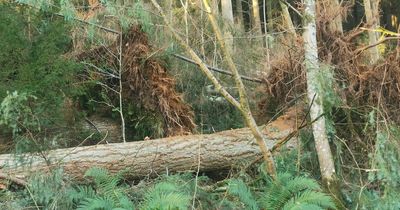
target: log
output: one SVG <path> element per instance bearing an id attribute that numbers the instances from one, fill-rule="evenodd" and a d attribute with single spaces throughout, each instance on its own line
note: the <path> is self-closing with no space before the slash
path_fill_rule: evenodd
<path id="1" fill-rule="evenodd" d="M 148 176 L 156 176 L 160 174 L 171 172 L 196 171 L 211 171 L 215 170 L 228 169 L 240 163 L 252 161 L 261 155 L 260 151 L 255 141 L 251 132 L 248 128 L 244 128 L 203 135 L 178 136 L 160 139 L 139 141 L 124 143 L 116 143 L 54 150 L 46 152 L 46 154 L 24 154 L 25 161 L 21 162 L 21 158 L 11 154 L 0 155 L 0 172 L 16 178 L 23 179 L 35 172 L 48 172 L 56 168 L 62 168 L 65 174 L 73 179 L 82 180 L 84 176 L 85 171 L 92 167 L 101 167 L 109 170 L 113 174 L 127 168 L 127 176 L 134 178 L 138 178 Z M 301 120 L 296 120 L 297 113 L 290 115 L 286 114 L 266 126 L 262 126 L 262 130 L 266 137 L 267 144 L 271 149 L 277 140 L 283 139 L 297 129 L 296 123 Z M 285 146 L 293 147 L 296 143 L 292 141 Z"/>

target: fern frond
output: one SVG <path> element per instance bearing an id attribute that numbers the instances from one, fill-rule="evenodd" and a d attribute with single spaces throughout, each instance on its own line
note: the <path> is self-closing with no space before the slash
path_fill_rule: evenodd
<path id="1" fill-rule="evenodd" d="M 273 188 L 273 190 L 268 191 L 265 193 L 264 193 L 262 198 L 260 199 L 261 201 L 262 206 L 266 209 L 280 210 L 285 204 L 292 196 L 292 195 L 289 191 L 284 189 L 284 187 L 280 187 L 282 188 Z"/>
<path id="2" fill-rule="evenodd" d="M 162 193 L 155 197 L 150 198 L 145 202 L 144 209 L 149 210 L 171 210 L 169 209 L 185 210 L 189 208 L 190 202 L 191 197 L 189 195 L 179 194 L 181 193 L 176 193 L 164 194 Z"/>
<path id="3" fill-rule="evenodd" d="M 331 198 L 327 195 L 321 192 L 320 193 L 321 188 L 319 184 L 315 180 L 305 177 L 294 177 L 289 174 L 286 173 L 282 174 L 278 174 L 277 180 L 271 183 L 269 187 L 267 187 L 261 199 L 261 203 L 265 209 L 274 209 L 279 210 L 284 208 L 291 209 L 293 208 L 298 209 L 302 209 L 304 208 L 300 206 L 309 206 L 305 209 L 316 207 L 314 208 L 319 207 L 319 209 L 323 209 L 330 208 L 335 209 L 335 205 L 333 203 Z"/>
<path id="4" fill-rule="evenodd" d="M 285 208 L 284 206 L 283 210 L 325 210 L 325 209 L 320 207 L 320 206 L 313 204 L 303 204 L 305 203 L 301 204 L 291 203 L 289 206 L 289 203 L 287 207 L 285 204 Z"/>
<path id="5" fill-rule="evenodd" d="M 297 193 L 301 191 L 306 189 L 315 190 L 321 190 L 320 185 L 314 180 L 309 178 L 303 177 L 297 177 L 293 178 L 284 184 L 285 185 L 285 189 L 291 192 L 292 193 Z"/>
<path id="6" fill-rule="evenodd" d="M 191 196 L 182 192 L 180 192 L 179 188 L 175 183 L 162 182 L 157 184 L 150 190 L 146 193 L 145 197 L 145 201 L 142 206 L 143 209 L 150 210 L 163 210 L 176 209 L 180 210 L 187 209 L 190 204 Z"/>
<path id="7" fill-rule="evenodd" d="M 236 179 L 231 179 L 228 186 L 228 193 L 234 196 L 237 196 L 239 199 L 248 209 L 257 210 L 259 209 L 257 202 L 253 196 L 250 190 L 247 186 L 242 180 Z"/>
<path id="8" fill-rule="evenodd" d="M 114 176 L 111 176 L 107 170 L 102 168 L 98 168 L 94 167 L 85 172 L 85 177 L 92 177 L 95 184 L 96 193 L 95 191 L 87 193 L 94 193 L 97 197 L 93 196 L 88 199 L 80 202 L 80 206 L 98 206 L 94 204 L 103 205 L 112 205 L 112 208 L 133 209 L 135 208 L 132 202 L 127 196 L 125 192 L 126 187 L 118 185 L 124 172 L 121 172 Z"/>
<path id="9" fill-rule="evenodd" d="M 110 199 L 106 197 L 98 197 L 94 198 L 88 198 L 82 201 L 78 207 L 77 210 L 97 210 L 102 209 L 109 210 L 113 209 L 114 205 L 114 204 L 111 199 Z"/>
<path id="10" fill-rule="evenodd" d="M 118 203 L 119 203 L 118 207 L 119 206 L 123 209 L 132 210 L 136 209 L 135 208 L 131 200 L 126 196 L 120 196 L 119 199 Z M 115 210 L 117 209 L 112 209 Z"/>
<path id="11" fill-rule="evenodd" d="M 327 195 L 321 192 L 318 192 L 310 190 L 307 190 L 291 198 L 285 205 L 283 209 L 291 209 L 295 207 L 296 206 L 300 206 L 309 204 L 310 205 L 314 205 L 319 207 L 319 209 L 336 209 L 336 207 L 331 198 Z"/>
<path id="12" fill-rule="evenodd" d="M 118 185 L 119 181 L 113 177 L 110 177 L 105 180 L 99 181 L 101 180 L 96 180 L 98 181 L 96 185 L 97 190 L 101 193 L 105 195 L 113 194 L 114 191 L 119 191 L 117 192 L 123 191 Z"/>
<path id="13" fill-rule="evenodd" d="M 89 169 L 88 169 L 85 174 L 84 176 L 87 177 L 92 177 L 96 183 L 98 181 L 102 182 L 110 178 L 109 173 L 107 169 L 97 167 L 93 167 Z"/>
<path id="14" fill-rule="evenodd" d="M 154 186 L 154 191 L 152 192 L 159 193 L 157 192 L 170 193 L 179 192 L 179 190 L 178 186 L 173 183 L 165 182 L 161 182 L 159 183 Z"/>
<path id="15" fill-rule="evenodd" d="M 93 198 L 96 196 L 96 192 L 94 191 L 92 187 L 88 186 L 78 186 L 77 189 L 73 189 L 69 190 L 67 194 L 70 200 L 71 200 L 74 202 L 79 202 L 84 199 L 87 198 Z"/>
<path id="16" fill-rule="evenodd" d="M 308 191 L 304 191 L 300 196 L 298 196 L 297 202 L 305 202 L 309 204 L 313 204 L 318 205 L 326 209 L 326 208 L 335 209 L 336 207 L 331 197 L 324 193 L 315 191 L 307 190 Z"/>

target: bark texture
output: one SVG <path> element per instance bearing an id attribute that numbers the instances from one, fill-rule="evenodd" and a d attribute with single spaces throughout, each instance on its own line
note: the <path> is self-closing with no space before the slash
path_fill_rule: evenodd
<path id="1" fill-rule="evenodd" d="M 310 112 L 311 122 L 315 121 L 312 125 L 313 134 L 323 183 L 327 189 L 327 191 L 331 193 L 335 199 L 336 206 L 344 207 L 339 182 L 336 176 L 333 158 L 326 132 L 326 128 L 325 117 L 321 115 L 323 114 L 322 98 L 317 89 L 318 78 L 317 76 L 319 69 L 318 52 L 316 34 L 316 24 L 315 19 L 316 15 L 315 8 L 315 0 L 305 0 L 304 29 L 304 33 L 305 59 L 307 83 L 307 92 L 308 98 L 311 104 Z"/>
<path id="2" fill-rule="evenodd" d="M 236 23 L 239 28 L 242 29 L 242 28 L 244 24 L 243 19 L 244 21 L 243 12 L 242 0 L 235 0 L 236 8 Z"/>
<path id="3" fill-rule="evenodd" d="M 379 24 L 379 6 L 380 0 L 364 0 L 364 6 L 367 25 L 372 29 L 368 32 L 369 42 L 370 45 L 374 45 L 378 40 L 379 35 L 378 34 L 375 30 L 378 28 Z M 380 56 L 379 51 L 377 46 L 373 46 L 375 47 L 370 48 L 369 52 L 370 54 L 370 64 L 374 64 L 375 62 L 379 60 Z"/>
<path id="4" fill-rule="evenodd" d="M 225 131 L 213 134 L 203 135 L 180 136 L 161 139 L 124 143 L 119 143 L 72 148 L 55 150 L 47 152 L 46 158 L 38 154 L 26 154 L 25 159 L 25 165 L 21 162 L 20 158 L 10 154 L 0 155 L 0 173 L 4 173 L 11 177 L 24 178 L 30 174 L 36 172 L 47 172 L 57 168 L 63 168 L 64 172 L 72 178 L 81 180 L 86 170 L 94 166 L 108 169 L 112 174 L 124 169 L 128 169 L 128 176 L 138 178 L 146 176 L 155 176 L 163 173 L 185 171 L 207 171 L 228 169 L 242 162 L 252 161 L 256 158 L 262 156 L 259 147 L 255 142 L 252 132 L 248 128 Z M 272 148 L 276 141 L 284 138 L 297 129 L 296 126 L 297 109 L 292 111 L 266 126 L 262 128 L 268 147 Z M 297 144 L 291 141 L 287 146 L 293 147 Z"/>
<path id="5" fill-rule="evenodd" d="M 259 10 L 259 5 L 258 0 L 252 0 L 252 15 L 253 25 L 253 29 L 256 34 L 261 34 L 261 24 Z"/>
<path id="6" fill-rule="evenodd" d="M 332 14 L 333 14 L 333 19 L 329 25 L 329 27 L 331 31 L 336 33 L 343 34 L 342 18 L 341 13 L 341 7 L 338 0 L 331 0 L 324 2 L 328 5 L 325 5 L 325 7 L 329 12 L 327 13 Z"/>
<path id="7" fill-rule="evenodd" d="M 232 4 L 231 0 L 222 0 L 221 2 L 222 16 L 229 24 L 233 25 L 234 21 L 233 15 Z"/>
<path id="8" fill-rule="evenodd" d="M 229 51 L 232 52 L 233 46 L 233 36 L 231 32 L 230 33 L 230 29 L 234 24 L 233 12 L 232 7 L 232 1 L 230 0 L 222 0 L 221 2 L 222 16 L 224 20 L 224 26 L 223 31 L 225 39 L 226 44 Z"/>
<path id="9" fill-rule="evenodd" d="M 288 34 L 292 36 L 290 41 L 292 41 L 293 42 L 296 37 L 296 33 L 294 25 L 290 15 L 288 7 L 284 2 L 280 1 L 279 2 L 281 9 L 281 14 L 283 21 L 283 23 L 288 32 Z"/>
<path id="10" fill-rule="evenodd" d="M 304 28 L 304 32 L 303 36 L 305 49 L 305 59 L 307 83 L 307 93 L 311 106 L 310 111 L 311 121 L 317 120 L 312 125 L 315 142 L 315 145 L 319 161 L 321 176 L 328 186 L 335 179 L 335 169 L 332 155 L 326 132 L 325 116 L 320 116 L 323 114 L 322 99 L 318 92 L 317 86 L 318 80 L 317 76 L 319 69 L 318 52 L 316 34 L 316 24 L 315 20 L 316 14 L 316 9 L 315 0 L 305 0 Z"/>

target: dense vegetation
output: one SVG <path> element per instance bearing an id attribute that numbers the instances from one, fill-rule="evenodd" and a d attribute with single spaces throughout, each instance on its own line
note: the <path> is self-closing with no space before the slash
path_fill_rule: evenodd
<path id="1" fill-rule="evenodd" d="M 267 9 L 260 7 L 262 22 L 258 30 L 252 18 L 251 1 L 232 1 L 235 21 L 225 17 L 224 6 L 214 3 L 217 22 L 226 37 L 228 56 L 224 52 L 201 1 L 158 1 L 167 15 L 163 17 L 150 1 L 77 1 L 58 0 L 50 1 L 30 0 L 0 1 L 0 154 L 12 153 L 20 157 L 23 165 L 23 154 L 34 152 L 46 158 L 47 151 L 54 149 L 113 142 L 136 141 L 179 135 L 203 134 L 243 127 L 248 124 L 240 109 L 222 97 L 211 81 L 198 70 L 198 65 L 177 58 L 177 54 L 189 56 L 188 50 L 172 35 L 175 31 L 207 65 L 232 70 L 227 58 L 231 56 L 241 75 L 249 77 L 243 81 L 253 115 L 259 125 L 273 121 L 290 106 L 307 103 L 307 70 L 304 64 L 304 44 L 301 38 L 307 18 L 301 17 L 304 7 L 297 0 L 282 2 L 267 0 Z M 303 209 L 400 209 L 400 201 L 397 196 L 400 192 L 400 118 L 397 113 L 399 109 L 400 33 L 399 17 L 400 5 L 397 0 L 382 0 L 379 5 L 379 29 L 366 24 L 364 1 L 343 1 L 339 11 L 332 10 L 327 3 L 335 0 L 317 1 L 317 30 L 319 72 L 315 75 L 317 94 L 323 99 L 314 103 L 323 106 L 327 134 L 335 165 L 339 193 L 324 185 L 311 124 L 317 120 L 298 119 L 310 122 L 295 134 L 298 140 L 296 149 L 279 151 L 275 158 L 276 178 L 258 161 L 238 165 L 229 171 L 166 174 L 139 180 L 129 178 L 129 167 L 115 174 L 106 169 L 94 167 L 85 173 L 85 179 L 77 181 L 65 175 L 63 169 L 55 169 L 50 173 L 37 173 L 19 183 L 6 175 L 6 169 L 0 169 L 0 209 Z M 243 95 L 231 75 L 213 72 L 216 78 L 234 98 L 242 103 Z M 338 11 L 343 17 L 343 28 L 341 33 L 329 27 Z M 294 35 L 283 16 L 284 5 L 288 5 Z M 379 35 L 378 44 L 370 42 L 371 32 Z M 308 115 L 314 102 L 309 100 L 304 114 Z M 377 49 L 377 60 L 373 62 L 373 49 Z"/>

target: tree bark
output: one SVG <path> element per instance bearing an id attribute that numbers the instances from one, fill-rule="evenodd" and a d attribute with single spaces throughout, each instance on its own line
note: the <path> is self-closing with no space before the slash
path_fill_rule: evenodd
<path id="1" fill-rule="evenodd" d="M 233 25 L 234 21 L 233 15 L 232 4 L 231 0 L 221 0 L 221 4 L 222 16 L 224 19 L 229 25 Z"/>
<path id="2" fill-rule="evenodd" d="M 90 146 L 53 150 L 46 153 L 46 158 L 40 155 L 34 154 L 25 154 L 25 160 L 30 164 L 21 164 L 21 157 L 16 157 L 11 154 L 0 155 L 0 172 L 12 177 L 23 179 L 32 173 L 37 172 L 48 172 L 56 168 L 62 168 L 66 175 L 73 179 L 82 180 L 86 170 L 92 167 L 100 167 L 108 169 L 112 173 L 116 173 L 121 170 L 128 169 L 128 175 L 133 178 L 138 178 L 146 176 L 155 176 L 163 173 L 189 171 L 211 171 L 215 170 L 228 169 L 238 164 L 251 161 L 262 155 L 258 145 L 255 142 L 252 132 L 248 128 L 244 128 L 205 135 L 180 136 L 161 139 L 132 142 Z M 262 129 L 262 133 L 265 135 L 266 143 L 270 149 L 279 140 L 283 139 L 296 130 L 296 118 L 298 115 L 297 109 L 293 108 L 285 115 L 279 118 Z M 285 146 L 291 147 L 295 147 L 296 142 L 291 142 Z"/>
<path id="3" fill-rule="evenodd" d="M 343 34 L 342 18 L 341 11 L 341 7 L 338 1 L 339 0 L 330 0 L 325 3 L 327 3 L 326 8 L 328 11 L 328 13 L 333 15 L 333 19 L 330 23 L 329 25 L 329 29 L 333 32 L 341 34 Z"/>
<path id="4" fill-rule="evenodd" d="M 255 33 L 260 35 L 261 33 L 261 23 L 259 9 L 259 5 L 258 0 L 252 0 L 252 12 L 253 26 L 252 26 Z"/>
<path id="5" fill-rule="evenodd" d="M 371 29 L 368 33 L 369 43 L 369 45 L 374 45 L 378 40 L 378 32 L 372 30 L 376 30 L 379 25 L 379 6 L 380 0 L 373 0 L 372 2 L 369 0 L 364 0 L 364 6 L 366 18 L 367 26 L 372 28 Z M 374 46 L 369 50 L 370 58 L 370 64 L 374 64 L 375 62 L 379 60 L 380 56 L 378 48 L 378 46 Z"/>
<path id="6" fill-rule="evenodd" d="M 273 27 L 274 24 L 273 19 L 274 19 L 273 14 L 273 0 L 263 0 L 263 6 L 264 14 L 266 13 L 267 18 L 264 17 L 263 20 L 264 20 L 264 24 L 267 24 L 267 31 L 271 33 L 272 33 L 274 28 Z M 267 2 L 265 5 L 265 1 L 267 1 Z M 265 8 L 266 7 L 268 8 Z"/>
<path id="7" fill-rule="evenodd" d="M 222 0 L 221 3 L 222 16 L 224 20 L 224 26 L 223 31 L 225 40 L 229 51 L 232 52 L 233 48 L 233 36 L 231 32 L 230 31 L 231 28 L 234 24 L 233 12 L 232 8 L 232 4 L 231 0 Z"/>
<path id="8" fill-rule="evenodd" d="M 307 94 L 310 104 L 311 102 L 310 113 L 311 121 L 313 122 L 312 127 L 316 150 L 317 154 L 323 183 L 329 192 L 333 194 L 337 205 L 343 207 L 343 203 L 341 199 L 341 193 L 338 180 L 335 173 L 335 166 L 326 131 L 326 120 L 323 114 L 323 105 L 322 98 L 317 87 L 318 81 L 318 75 L 319 67 L 316 31 L 316 23 L 315 0 L 305 0 L 304 21 L 304 33 L 303 35 L 305 51 L 305 60 L 307 84 Z"/>
<path id="9" fill-rule="evenodd" d="M 210 1 L 212 13 L 216 15 L 220 14 L 219 13 L 219 4 L 218 2 L 220 1 L 216 0 L 212 0 Z"/>
<path id="10" fill-rule="evenodd" d="M 236 8 L 236 23 L 238 28 L 242 29 L 244 25 L 243 11 L 242 0 L 235 0 Z"/>
<path id="11" fill-rule="evenodd" d="M 287 30 L 289 35 L 291 36 L 291 40 L 290 41 L 294 42 L 296 37 L 296 33 L 294 25 L 292 19 L 290 15 L 289 10 L 287 5 L 281 1 L 279 1 L 279 2 L 281 9 L 281 15 L 283 20 L 283 24 Z"/>
<path id="12" fill-rule="evenodd" d="M 315 145 L 318 157 L 322 179 L 328 185 L 333 182 L 335 175 L 335 169 L 331 151 L 326 132 L 325 117 L 323 116 L 322 97 L 318 94 L 317 83 L 317 75 L 319 70 L 318 55 L 316 33 L 316 24 L 315 19 L 316 15 L 315 10 L 315 0 L 305 0 L 304 29 L 304 35 L 303 33 L 305 52 L 305 59 L 307 83 L 307 92 L 308 98 L 311 104 L 310 115 L 312 121 L 317 120 L 312 126 L 315 141 Z"/>

